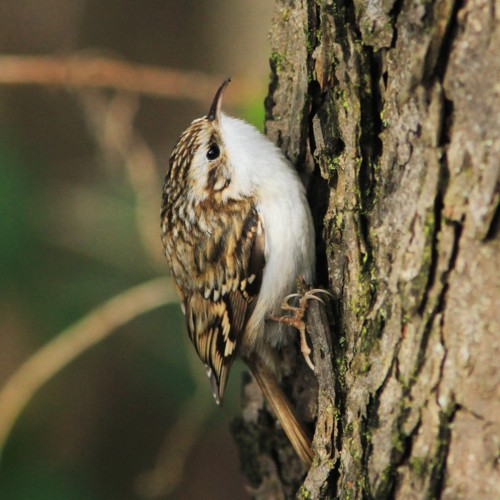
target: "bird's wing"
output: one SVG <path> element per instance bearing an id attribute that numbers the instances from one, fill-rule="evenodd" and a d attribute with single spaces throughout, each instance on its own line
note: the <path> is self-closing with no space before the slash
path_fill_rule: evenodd
<path id="1" fill-rule="evenodd" d="M 232 218 L 227 226 L 222 225 L 215 230 L 212 237 L 196 248 L 194 259 L 202 270 L 196 278 L 197 287 L 184 295 L 184 303 L 188 332 L 200 358 L 206 365 L 211 382 L 215 399 L 219 405 L 222 400 L 230 369 L 236 353 L 239 341 L 254 308 L 261 285 L 263 270 L 265 263 L 265 238 L 262 220 L 255 207 L 251 206 L 247 213 Z"/>

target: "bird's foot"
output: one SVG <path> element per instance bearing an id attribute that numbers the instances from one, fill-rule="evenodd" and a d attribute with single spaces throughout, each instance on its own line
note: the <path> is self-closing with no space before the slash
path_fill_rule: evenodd
<path id="1" fill-rule="evenodd" d="M 308 300 L 316 300 L 324 304 L 323 300 L 315 294 L 324 293 L 328 295 L 332 295 L 328 291 L 321 289 L 312 289 L 303 294 L 303 295 L 296 293 L 286 296 L 282 303 L 281 308 L 286 311 L 290 311 L 292 315 L 277 316 L 273 316 L 268 319 L 292 326 L 298 330 L 300 335 L 300 343 L 301 351 L 308 366 L 314 371 L 315 367 L 310 357 L 312 351 L 307 342 L 306 335 L 306 327 L 304 319 L 307 304 Z M 299 298 L 298 306 L 290 305 L 289 301 L 293 298 Z"/>

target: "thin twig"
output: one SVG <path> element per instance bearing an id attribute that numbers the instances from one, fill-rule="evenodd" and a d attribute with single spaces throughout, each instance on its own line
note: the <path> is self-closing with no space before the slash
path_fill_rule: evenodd
<path id="1" fill-rule="evenodd" d="M 103 340 L 123 325 L 139 315 L 161 306 L 177 300 L 171 278 L 158 278 L 132 288 L 111 299 L 63 331 L 23 363 L 7 381 L 0 392 L 0 457 L 6 441 L 17 419 L 27 404 L 38 390 L 57 373 L 89 348 Z"/>
<path id="2" fill-rule="evenodd" d="M 155 264 L 163 266 L 165 262 L 161 250 L 158 211 L 161 181 L 158 175 L 159 169 L 154 154 L 139 133 L 133 126 L 134 119 L 139 107 L 138 99 L 134 99 L 132 95 L 120 93 L 110 99 L 101 92 L 85 92 L 79 96 L 87 123 L 88 130 L 92 134 L 102 153 L 107 164 L 116 163 L 123 167 L 126 175 L 134 191 L 136 202 L 135 212 L 137 230 L 144 247 Z"/>
<path id="3" fill-rule="evenodd" d="M 145 65 L 129 63 L 108 58 L 76 56 L 66 57 L 0 55 L 0 85 L 38 85 L 75 88 L 107 88 L 140 93 L 146 95 L 175 99 L 190 100 L 206 105 L 211 99 L 215 90 L 223 80 L 223 76 L 211 76 L 195 71 L 184 71 Z M 236 78 L 233 84 L 233 91 L 225 96 L 225 101 L 230 105 L 239 102 L 245 102 L 255 96 L 260 87 L 253 82 L 243 83 Z"/>

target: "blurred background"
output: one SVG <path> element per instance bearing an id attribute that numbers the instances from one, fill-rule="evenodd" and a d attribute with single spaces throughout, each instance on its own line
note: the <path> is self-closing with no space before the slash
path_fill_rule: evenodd
<path id="1" fill-rule="evenodd" d="M 0 426 L 8 427 L 0 465 L 0 499 L 114 499 L 159 498 L 206 499 L 247 498 L 237 452 L 228 427 L 239 411 L 242 366 L 234 367 L 223 409 L 216 407 L 202 364 L 194 358 L 178 305 L 172 301 L 170 282 L 150 281 L 169 275 L 160 240 L 159 219 L 162 181 L 171 151 L 178 137 L 192 120 L 207 113 L 210 103 L 205 91 L 187 98 L 173 92 L 170 98 L 112 89 L 61 87 L 1 83 L 3 69 L 0 57 Z M 191 78 L 215 91 L 212 84 L 231 74 L 234 82 L 227 92 L 226 111 L 263 128 L 263 100 L 267 91 L 270 49 L 267 36 L 271 22 L 273 2 L 215 0 L 4 0 L 0 1 L 0 55 L 106 57 L 130 63 L 201 73 Z M 5 385 L 32 355 L 68 328 L 111 299 L 146 283 L 130 300 L 137 310 L 133 315 L 126 301 L 115 306 L 116 325 L 105 325 L 102 339 L 89 348 L 70 346 L 76 359 L 36 390 L 38 372 L 31 370 L 31 395 L 11 429 L 6 423 L 7 408 L 21 391 L 18 387 L 9 395 Z M 53 358 L 49 349 L 41 363 L 50 364 Z M 30 62 L 43 73 L 35 59 Z"/>

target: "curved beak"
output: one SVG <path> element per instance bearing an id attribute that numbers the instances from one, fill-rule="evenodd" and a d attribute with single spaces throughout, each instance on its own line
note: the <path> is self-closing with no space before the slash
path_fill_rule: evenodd
<path id="1" fill-rule="evenodd" d="M 207 117 L 208 120 L 211 121 L 218 120 L 220 113 L 221 106 L 222 102 L 222 96 L 225 89 L 230 82 L 232 78 L 227 77 L 218 89 L 215 95 Z"/>

